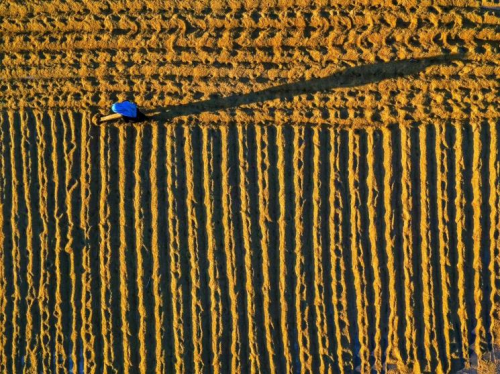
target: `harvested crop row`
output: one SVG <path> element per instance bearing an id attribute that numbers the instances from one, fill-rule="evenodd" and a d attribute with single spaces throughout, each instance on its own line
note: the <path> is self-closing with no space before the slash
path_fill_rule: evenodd
<path id="1" fill-rule="evenodd" d="M 500 17 L 474 0 L 405 0 L 389 1 L 307 0 L 223 1 L 215 0 L 118 2 L 87 0 L 68 2 L 10 2 L 0 4 L 0 91 L 0 293 L 0 372 L 122 372 L 126 373 L 201 372 L 450 372 L 483 363 L 500 345 L 500 155 L 498 110 Z M 153 118 L 141 124 L 94 126 L 111 103 L 126 99 L 134 101 Z"/>
<path id="2" fill-rule="evenodd" d="M 35 309 L 28 298 L 13 299 L 11 313 L 1 320 L 3 331 L 9 331 L 10 318 L 21 318 L 18 311 L 26 310 L 31 333 L 21 335 L 19 326 L 2 345 L 3 352 L 27 347 L 24 362 L 15 357 L 8 364 L 15 373 L 22 367 L 52 368 L 52 353 L 62 371 L 79 362 L 90 372 L 104 365 L 132 372 L 145 367 L 144 357 L 157 357 L 156 372 L 170 366 L 181 372 L 212 365 L 255 370 L 299 367 L 349 371 L 358 361 L 362 369 L 396 367 L 417 370 L 456 370 L 458 356 L 465 364 L 471 355 L 482 356 L 496 339 L 497 264 L 495 260 L 499 212 L 485 203 L 498 201 L 498 122 L 492 121 L 474 127 L 461 123 L 362 131 L 304 127 L 210 128 L 162 126 L 152 130 L 153 143 L 146 141 L 144 128 L 90 127 L 88 116 L 77 113 L 23 113 L 4 117 L 0 133 L 23 145 L 18 152 L 39 155 L 29 163 L 26 155 L 16 162 L 17 147 L 2 147 L 2 159 L 11 160 L 2 170 L 8 177 L 23 176 L 23 186 L 12 181 L 13 203 L 6 217 L 15 217 L 30 181 L 38 181 L 34 199 L 24 200 L 34 226 L 23 225 L 12 231 L 15 223 L 3 220 L 4 241 L 38 232 L 39 241 L 32 234 L 27 258 L 39 264 L 41 270 L 18 273 L 14 286 L 1 288 L 8 296 L 27 291 L 39 283 L 42 290 Z M 144 220 L 139 196 L 149 196 L 158 211 L 150 217 L 158 223 L 163 209 L 168 218 L 165 229 Z M 113 168 L 125 171 L 118 181 L 118 203 L 109 205 L 110 193 L 107 189 Z M 127 251 L 142 262 L 151 260 L 154 270 L 151 280 L 128 260 Z M 166 202 L 159 201 L 157 171 L 163 162 L 166 166 Z M 271 198 L 275 193 L 283 212 L 275 225 L 269 221 Z M 119 255 L 120 282 L 115 294 L 110 259 Z M 176 212 L 186 208 L 191 222 L 185 230 L 180 227 Z M 133 241 L 122 228 L 131 218 L 138 227 Z M 119 139 L 118 155 L 113 158 L 106 139 Z M 101 246 L 88 235 L 97 232 L 90 222 L 100 222 Z M 170 277 L 159 277 L 164 257 L 169 257 Z M 275 309 L 271 295 L 280 294 L 279 319 L 269 312 Z M 84 244 L 80 246 L 69 234 L 81 226 Z M 21 258 L 15 255 L 2 257 L 2 270 Z M 122 237 L 119 248 L 110 247 L 113 232 Z M 187 260 L 181 252 L 184 248 L 202 260 Z M 46 210 L 51 202 L 60 209 L 55 217 Z M 143 157 L 152 157 L 147 172 L 142 172 Z M 65 191 L 47 200 L 46 189 Z M 134 156 L 133 168 L 125 170 L 127 155 Z M 328 184 L 310 182 L 326 175 L 331 176 Z M 47 246 L 48 242 L 59 243 L 59 255 Z M 68 273 L 71 281 L 64 285 L 56 279 Z M 473 235 L 464 232 L 466 222 L 473 222 Z M 164 336 L 166 330 L 174 333 L 171 347 Z M 81 211 L 75 211 L 74 199 L 81 196 Z M 220 171 L 222 185 L 209 182 Z M 242 205 L 241 220 L 235 218 L 237 203 Z M 151 227 L 151 240 L 145 239 L 144 227 Z M 65 302 L 77 303 L 81 299 L 81 312 Z M 134 173 L 131 193 L 124 191 Z M 137 291 L 127 290 L 129 282 L 137 283 Z M 143 304 L 150 294 L 155 303 L 151 306 Z M 468 141 L 474 145 L 474 153 L 463 147 Z M 202 275 L 208 276 L 209 284 L 199 283 Z M 221 192 L 222 211 L 215 205 Z M 226 333 L 226 319 L 235 328 Z M 274 267 L 279 268 L 279 277 L 271 275 Z M 69 266 L 79 256 L 83 263 Z M 229 144 L 239 138 L 237 150 Z M 240 255 L 234 251 L 239 247 L 247 249 Z M 229 245 L 222 252 L 220 239 Z M 55 152 L 64 156 L 54 163 Z M 473 275 L 471 283 L 461 273 Z M 19 142 L 28 137 L 37 143 Z M 55 310 L 55 318 L 49 318 L 48 311 Z M 255 263 L 263 272 L 255 275 Z M 117 316 L 114 305 L 123 306 Z M 198 348 L 190 354 L 186 345 Z M 199 169 L 204 178 L 194 178 Z M 284 173 L 293 170 L 293 180 Z M 102 355 L 92 348 L 102 346 Z M 227 223 L 219 226 L 218 216 Z M 62 335 L 71 326 L 71 335 Z M 424 314 L 416 314 L 420 304 Z M 454 198 L 444 197 L 451 190 Z M 210 291 L 207 299 L 200 292 Z M 91 301 L 99 296 L 100 305 Z M 403 273 L 402 283 L 395 277 Z M 385 336 L 383 326 L 390 328 Z"/>
<path id="3" fill-rule="evenodd" d="M 369 52 L 373 48 L 381 50 L 377 53 L 381 57 L 391 55 L 392 46 L 400 46 L 401 51 L 397 54 L 410 57 L 412 52 L 429 51 L 434 54 L 443 48 L 451 49 L 452 53 L 463 52 L 463 48 L 472 53 L 476 47 L 483 47 L 486 55 L 492 56 L 498 51 L 499 29 L 482 25 L 472 29 L 460 29 L 449 31 L 440 30 L 433 27 L 422 28 L 418 38 L 415 37 L 415 30 L 386 28 L 371 30 L 366 35 L 354 30 L 349 31 L 337 30 L 343 34 L 337 35 L 318 30 L 306 37 L 301 29 L 291 33 L 261 31 L 259 36 L 253 39 L 250 31 L 232 34 L 228 31 L 217 36 L 207 32 L 200 35 L 193 34 L 190 38 L 175 34 L 160 38 L 156 33 L 113 36 L 109 34 L 102 35 L 79 33 L 65 34 L 58 38 L 52 35 L 18 34 L 5 36 L 0 52 L 4 53 L 49 52 L 62 52 L 74 50 L 87 51 L 104 49 L 114 44 L 116 50 L 129 50 L 139 48 L 163 48 L 167 51 L 178 53 L 185 49 L 196 50 L 225 48 L 233 50 L 239 48 L 273 48 L 278 56 L 284 48 L 306 48 L 314 51 L 319 46 L 323 46 L 323 53 L 337 54 L 342 51 L 348 51 L 346 57 L 350 59 L 360 53 Z"/>
<path id="4" fill-rule="evenodd" d="M 475 19 L 481 15 L 480 10 L 473 11 L 460 7 L 437 8 L 425 6 L 409 9 L 405 7 L 347 7 L 330 7 L 319 11 L 317 9 L 304 7 L 299 13 L 285 9 L 256 9 L 250 13 L 244 10 L 230 11 L 226 13 L 211 12 L 211 18 L 206 18 L 206 12 L 188 12 L 177 11 L 175 16 L 168 13 L 168 9 L 162 14 L 157 13 L 161 8 L 141 12 L 139 16 L 130 9 L 126 12 L 111 15 L 97 14 L 84 15 L 77 13 L 54 14 L 54 27 L 49 28 L 45 20 L 47 15 L 39 12 L 30 18 L 30 22 L 26 25 L 26 20 L 18 16 L 13 17 L 5 16 L 0 20 L 0 30 L 7 33 L 52 32 L 69 32 L 82 31 L 87 32 L 119 30 L 123 33 L 165 29 L 177 29 L 183 33 L 191 33 L 198 30 L 223 29 L 233 29 L 238 27 L 268 29 L 282 29 L 292 27 L 304 28 L 309 27 L 316 29 L 340 25 L 347 29 L 354 27 L 384 23 L 393 26 L 405 26 L 416 27 L 418 22 L 437 25 L 435 13 L 441 9 L 444 14 L 439 25 L 444 27 L 466 23 Z M 497 24 L 495 17 L 489 17 L 488 21 L 492 24 Z"/>
<path id="5" fill-rule="evenodd" d="M 109 75 L 116 71 L 112 67 L 131 69 L 136 72 L 151 73 L 157 65 L 168 68 L 170 75 L 204 78 L 210 75 L 221 77 L 230 76 L 231 71 L 245 73 L 245 77 L 267 75 L 271 78 L 279 77 L 296 78 L 303 76 L 322 76 L 342 68 L 350 67 L 365 59 L 369 61 L 378 58 L 378 54 L 366 51 L 359 55 L 355 55 L 348 59 L 343 56 L 341 51 L 327 53 L 324 47 L 298 54 L 294 48 L 285 47 L 278 56 L 272 48 L 257 48 L 251 47 L 238 49 L 234 54 L 223 48 L 207 48 L 195 51 L 187 48 L 176 54 L 166 54 L 164 48 L 150 48 L 143 50 L 116 50 L 108 48 L 88 51 L 45 51 L 40 54 L 31 52 L 10 52 L 4 56 L 3 63 L 6 78 L 14 76 L 20 78 L 29 76 L 34 75 L 41 79 L 51 77 L 51 74 L 42 74 L 44 68 L 55 68 L 62 67 L 73 75 L 83 77 L 83 72 L 87 72 L 88 81 L 96 74 L 92 70 L 107 70 Z M 496 55 L 475 55 L 467 65 L 467 72 L 469 76 L 493 74 L 499 70 Z M 449 65 L 438 68 L 445 75 L 462 73 L 462 66 Z M 383 60 L 395 60 L 398 56 L 399 49 L 394 48 Z M 440 49 L 426 51 L 426 56 L 438 55 L 441 51 Z M 289 75 L 282 74 L 289 69 Z M 308 66 L 307 70 L 302 69 L 304 65 Z M 116 73 L 115 80 L 120 77 Z"/>

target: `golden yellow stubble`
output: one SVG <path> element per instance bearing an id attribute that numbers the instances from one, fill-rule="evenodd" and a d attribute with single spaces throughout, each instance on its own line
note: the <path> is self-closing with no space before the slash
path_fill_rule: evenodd
<path id="1" fill-rule="evenodd" d="M 342 199 L 341 192 L 338 186 L 340 178 L 340 158 L 339 154 L 340 142 L 340 134 L 339 129 L 329 128 L 330 147 L 331 146 L 329 157 L 330 179 L 329 200 L 330 210 L 329 221 L 330 255 L 332 263 L 331 272 L 334 312 L 334 324 L 336 341 L 337 347 L 336 352 L 338 364 L 341 373 L 352 371 L 352 359 L 345 362 L 344 358 L 349 352 L 349 348 L 351 344 L 351 339 L 349 329 L 349 320 L 347 310 L 347 292 L 345 276 L 345 266 L 342 254 L 343 250 L 342 219 Z M 339 283 L 342 290 L 340 294 L 338 293 Z M 346 340 L 346 344 L 342 343 Z"/>
<path id="2" fill-rule="evenodd" d="M 412 129 L 405 126 L 401 126 L 401 163 L 402 167 L 401 194 L 403 228 L 404 283 L 405 307 L 406 320 L 405 339 L 406 350 L 408 353 L 406 365 L 414 365 L 413 369 L 418 372 L 422 371 L 417 355 L 418 352 L 414 311 L 415 305 L 415 292 L 414 288 L 415 278 L 413 272 L 413 251 L 415 244 L 413 240 L 412 221 L 412 213 L 414 210 L 412 197 L 411 172 L 412 174 L 411 153 L 412 142 L 411 138 Z"/>
<path id="3" fill-rule="evenodd" d="M 376 208 L 379 202 L 379 189 L 376 176 L 375 167 L 379 161 L 375 159 L 375 129 L 367 129 L 367 165 L 368 169 L 366 183 L 367 181 L 368 192 L 367 201 L 369 225 L 369 239 L 371 251 L 371 264 L 374 280 L 373 285 L 374 295 L 374 299 L 373 303 L 375 307 L 375 335 L 374 339 L 375 343 L 373 353 L 375 360 L 373 370 L 378 372 L 382 370 L 382 349 L 381 345 L 382 331 L 381 325 L 382 295 L 381 265 L 378 253 L 378 240 L 379 234 L 377 230 L 376 223 L 379 218 L 376 214 Z"/>
<path id="4" fill-rule="evenodd" d="M 0 371 L 7 372 L 7 356 L 6 352 L 7 348 L 7 341 L 6 330 L 7 316 L 6 312 L 7 304 L 6 276 L 5 271 L 5 253 L 2 249 L 0 252 Z M 5 238 L 5 222 L 4 211 L 5 199 L 4 195 L 5 191 L 6 183 L 5 154 L 6 150 L 4 145 L 6 141 L 5 138 L 5 129 L 8 125 L 8 121 L 3 114 L 0 114 L 0 197 L 0 248 L 6 248 Z"/>
<path id="5" fill-rule="evenodd" d="M 184 129 L 184 139 L 185 137 L 184 150 L 186 162 L 186 172 L 187 194 L 186 199 L 188 226 L 188 247 L 190 255 L 191 303 L 192 327 L 192 337 L 194 349 L 193 356 L 195 373 L 203 371 L 203 348 L 202 339 L 203 335 L 202 320 L 202 312 L 203 310 L 201 302 L 199 256 L 198 222 L 195 207 L 197 203 L 194 192 L 194 182 L 195 178 L 193 168 L 193 160 L 192 129 L 188 125 Z M 168 130 L 169 136 L 168 141 L 173 143 L 174 128 L 169 126 Z M 183 360 L 183 357 L 177 356 L 176 359 L 176 365 L 180 365 L 177 360 Z M 169 216 L 169 224 L 175 219 Z"/>
<path id="6" fill-rule="evenodd" d="M 213 198 L 214 189 L 212 176 L 214 167 L 213 162 L 213 142 L 210 135 L 210 129 L 205 126 L 202 129 L 202 146 L 203 170 L 204 204 L 206 215 L 207 248 L 210 297 L 211 332 L 212 354 L 212 368 L 215 373 L 220 373 L 221 369 L 222 343 L 222 335 L 224 327 L 222 324 L 222 316 L 221 293 L 218 276 L 218 266 L 216 252 L 217 249 L 214 236 L 213 207 Z"/>
<path id="7" fill-rule="evenodd" d="M 289 308 L 287 298 L 287 282 L 288 272 L 286 258 L 287 248 L 286 225 L 285 215 L 287 210 L 285 187 L 286 183 L 285 174 L 285 142 L 282 125 L 276 128 L 277 136 L 278 190 L 278 196 L 280 213 L 278 221 L 279 239 L 279 276 L 280 308 L 280 329 L 284 352 L 286 373 L 292 372 L 293 360 L 291 354 L 291 342 L 289 334 L 289 327 L 290 322 L 288 316 L 288 312 Z"/>
<path id="8" fill-rule="evenodd" d="M 481 172 L 486 165 L 482 161 L 481 157 L 483 153 L 481 138 L 481 132 L 482 126 L 474 121 L 472 124 L 473 140 L 472 178 L 473 196 L 472 204 L 473 212 L 473 259 L 474 279 L 475 329 L 474 327 L 475 339 L 475 352 L 479 358 L 482 356 L 483 348 L 486 338 L 486 333 L 483 319 L 484 311 L 482 287 L 483 289 L 483 283 L 481 279 L 483 269 L 481 255 L 481 240 L 483 233 L 481 218 L 481 206 L 483 202 L 482 193 L 482 179 Z"/>
<path id="9" fill-rule="evenodd" d="M 449 320 L 450 313 L 449 302 L 450 279 L 448 270 L 450 266 L 449 255 L 449 227 L 448 204 L 447 182 L 448 168 L 448 145 L 445 137 L 446 125 L 436 125 L 436 142 L 435 149 L 437 168 L 437 204 L 438 220 L 439 242 L 439 261 L 441 277 L 439 287 L 440 285 L 442 295 L 441 306 L 443 322 L 443 337 L 445 344 L 445 356 L 443 359 L 444 371 L 449 371 L 447 361 L 451 359 L 451 351 L 450 330 L 451 326 Z"/>
<path id="10" fill-rule="evenodd" d="M 500 278 L 500 212 L 499 208 L 500 200 L 500 176 L 499 143 L 497 127 L 497 121 L 489 121 L 488 125 L 490 136 L 489 173 L 490 173 L 489 181 L 490 195 L 489 203 L 490 209 L 490 230 L 489 234 L 490 242 L 490 261 L 489 266 L 491 291 L 490 296 L 490 302 L 491 306 L 490 313 L 490 322 L 489 331 L 492 336 L 492 340 L 493 344 L 500 345 L 500 309 L 499 304 L 500 290 L 497 285 Z"/>
<path id="11" fill-rule="evenodd" d="M 385 226 L 385 230 L 384 234 L 386 247 L 389 288 L 389 330 L 388 334 L 387 363 L 391 363 L 402 364 L 402 358 L 399 347 L 399 339 L 400 333 L 398 325 L 399 325 L 397 313 L 397 299 L 396 278 L 394 272 L 395 266 L 394 253 L 395 249 L 394 240 L 394 225 L 395 227 L 393 208 L 393 170 L 392 166 L 393 154 L 393 142 L 391 130 L 388 128 L 382 128 L 384 156 L 383 154 L 384 178 L 384 202 L 385 212 L 384 216 Z"/>
<path id="12" fill-rule="evenodd" d="M 437 358 L 437 372 L 443 372 L 442 365 L 439 355 L 436 336 L 436 313 L 434 307 L 434 302 L 433 265 L 433 260 L 431 242 L 430 219 L 430 203 L 429 190 L 428 167 L 427 159 L 428 155 L 427 145 L 428 135 L 428 126 L 421 126 L 419 130 L 419 137 L 420 159 L 419 169 L 420 173 L 420 204 L 421 214 L 420 227 L 421 247 L 422 265 L 421 263 L 422 273 L 423 297 L 424 341 L 425 357 L 426 366 L 423 369 L 428 372 L 430 368 L 433 351 Z"/>
<path id="13" fill-rule="evenodd" d="M 134 210 L 135 256 L 137 263 L 137 271 L 136 282 L 138 299 L 139 325 L 139 331 L 138 331 L 140 359 L 139 366 L 139 372 L 142 374 L 146 373 L 147 369 L 146 354 L 147 356 L 146 327 L 146 307 L 144 295 L 144 260 L 143 255 L 144 245 L 143 241 L 144 229 L 143 218 L 144 220 L 143 210 L 141 200 L 143 185 L 142 187 L 141 167 L 142 163 L 144 130 L 142 126 L 138 126 L 134 128 L 136 134 L 134 152 L 135 157 L 133 170 L 134 180 L 134 195 L 133 204 Z"/>
<path id="14" fill-rule="evenodd" d="M 238 275 L 235 254 L 235 242 L 233 221 L 234 217 L 232 206 L 232 190 L 229 179 L 230 172 L 229 161 L 229 145 L 228 136 L 229 128 L 224 126 L 220 128 L 222 153 L 221 163 L 222 181 L 222 198 L 224 241 L 224 250 L 226 258 L 226 269 L 228 280 L 231 320 L 231 372 L 236 373 L 241 371 L 241 363 L 240 359 L 241 351 L 241 346 L 239 324 L 239 317 L 238 298 L 236 286 L 236 281 Z"/>
<path id="15" fill-rule="evenodd" d="M 12 239 L 13 278 L 12 281 L 14 285 L 14 293 L 12 296 L 13 308 L 12 321 L 13 325 L 12 338 L 12 373 L 16 372 L 16 366 L 19 359 L 20 351 L 20 313 L 20 303 L 21 301 L 19 276 L 20 272 L 20 234 L 17 222 L 19 218 L 19 198 L 18 194 L 19 182 L 17 178 L 16 159 L 16 126 L 14 116 L 14 112 L 8 112 L 9 122 L 11 167 L 10 172 L 11 177 L 12 199 L 11 217 Z"/>
<path id="16" fill-rule="evenodd" d="M 365 276 L 364 252 L 366 249 L 362 242 L 361 211 L 360 183 L 359 176 L 359 166 L 361 159 L 359 147 L 360 139 L 361 138 L 352 130 L 348 132 L 348 140 L 349 156 L 348 165 L 350 204 L 350 241 L 352 252 L 353 263 L 354 285 L 356 296 L 356 314 L 358 337 L 360 345 L 359 356 L 361 360 L 361 371 L 365 372 L 369 371 L 369 358 L 370 354 L 367 309 L 367 300 Z"/>
<path id="17" fill-rule="evenodd" d="M 250 370 L 253 374 L 261 371 L 261 356 L 259 352 L 257 341 L 257 328 L 255 318 L 256 311 L 255 298 L 255 291 L 253 281 L 252 250 L 251 236 L 250 201 L 248 190 L 249 180 L 248 175 L 249 171 L 248 154 L 248 143 L 247 139 L 248 129 L 245 127 L 238 127 L 238 159 L 240 179 L 239 182 L 241 205 L 243 244 L 244 248 L 245 278 L 246 276 L 245 286 L 247 303 L 248 335 L 250 350 Z"/>
<path id="18" fill-rule="evenodd" d="M 464 234 L 466 229 L 465 218 L 465 212 L 464 175 L 465 166 L 464 162 L 463 145 L 463 124 L 458 124 L 455 128 L 455 142 L 454 146 L 455 166 L 455 186 L 456 196 L 454 201 L 456 212 L 455 217 L 455 221 L 457 236 L 457 253 L 458 295 L 459 300 L 458 315 L 460 323 L 460 328 L 462 344 L 462 355 L 467 366 L 469 366 L 469 335 L 467 305 L 467 299 L 465 293 L 467 286 L 465 276 L 466 248 L 464 240 Z"/>
<path id="19" fill-rule="evenodd" d="M 55 254 L 55 273 L 56 281 L 55 306 L 54 315 L 56 319 L 56 339 L 55 349 L 57 370 L 63 370 L 67 365 L 67 358 L 65 352 L 65 348 L 66 341 L 63 330 L 63 316 L 61 307 L 62 303 L 61 274 L 61 250 L 62 252 L 61 218 L 64 211 L 59 200 L 59 191 L 60 187 L 59 174 L 59 161 L 57 151 L 59 143 L 57 133 L 57 127 L 58 125 L 55 112 L 49 111 L 52 146 L 51 160 L 53 167 L 53 171 L 54 193 L 53 191 L 54 200 L 55 240 L 54 246 Z"/>
<path id="20" fill-rule="evenodd" d="M 99 310 L 101 318 L 101 334 L 103 341 L 103 353 L 104 363 L 103 372 L 107 373 L 113 370 L 113 347 L 111 319 L 111 301 L 109 289 L 110 284 L 109 261 L 111 253 L 110 242 L 110 237 L 109 206 L 108 202 L 109 192 L 109 150 L 108 146 L 109 138 L 107 126 L 101 126 L 99 129 L 99 164 L 100 174 L 99 213 L 99 277 L 101 278 L 100 287 L 100 295 L 101 305 Z"/>
<path id="21" fill-rule="evenodd" d="M 35 340 L 37 337 L 32 335 L 35 333 L 33 320 L 34 306 L 36 299 L 36 291 L 34 287 L 34 269 L 35 263 L 33 243 L 33 220 L 31 192 L 32 174 L 32 161 L 29 153 L 30 141 L 29 143 L 30 131 L 28 127 L 28 118 L 26 112 L 21 112 L 21 132 L 22 136 L 21 140 L 22 160 L 22 167 L 23 173 L 22 177 L 25 205 L 26 203 L 26 216 L 27 225 L 25 233 L 26 239 L 26 250 L 28 258 L 27 271 L 27 282 L 28 286 L 26 302 L 27 302 L 26 319 L 26 335 L 25 339 L 26 345 L 27 360 L 29 363 L 29 369 L 35 372 L 39 372 L 38 363 L 38 352 L 39 347 Z"/>
<path id="22" fill-rule="evenodd" d="M 263 286 L 262 284 L 264 322 L 266 341 L 266 347 L 269 357 L 270 371 L 275 373 L 276 369 L 275 361 L 276 355 L 273 338 L 274 327 L 271 320 L 271 304 L 270 291 L 271 287 L 270 280 L 271 264 L 269 258 L 269 230 L 266 222 L 270 222 L 269 211 L 269 174 L 268 135 L 267 127 L 260 126 L 256 126 L 257 163 L 258 183 L 259 209 L 259 226 L 261 234 L 261 238 L 260 243 L 262 251 L 262 268 Z"/>
<path id="23" fill-rule="evenodd" d="M 80 216 L 81 228 L 84 233 L 84 241 L 85 245 L 82 249 L 82 265 L 83 269 L 82 280 L 82 305 L 81 316 L 82 320 L 81 333 L 83 344 L 84 370 L 87 373 L 95 373 L 97 369 L 95 346 L 95 337 L 93 331 L 93 305 L 91 283 L 92 272 L 91 269 L 91 255 L 90 236 L 89 232 L 90 228 L 90 200 L 91 168 L 90 129 L 90 120 L 85 112 L 82 119 L 81 136 L 81 200 L 82 202 Z"/>
<path id="24" fill-rule="evenodd" d="M 48 183 L 47 166 L 45 158 L 47 150 L 47 143 L 45 139 L 46 131 L 43 121 L 43 114 L 40 112 L 35 112 L 36 129 L 38 154 L 37 158 L 38 170 L 37 181 L 39 186 L 38 190 L 40 209 L 40 216 L 42 223 L 42 230 L 39 235 L 40 241 L 40 253 L 39 257 L 41 273 L 40 276 L 40 282 L 37 296 L 41 319 L 40 324 L 40 335 L 38 340 L 41 347 L 42 355 L 42 365 L 44 368 L 49 366 L 52 361 L 52 353 L 50 347 L 50 323 L 51 313 L 49 309 L 49 299 L 48 290 L 50 277 L 48 272 L 45 270 L 48 262 L 49 241 L 48 234 L 48 210 L 47 206 L 48 192 Z"/>
<path id="25" fill-rule="evenodd" d="M 170 269 L 171 275 L 170 289 L 172 296 L 173 323 L 175 363 L 175 372 L 185 372 L 185 347 L 184 320 L 183 291 L 181 281 L 182 276 L 180 247 L 179 238 L 179 224 L 176 200 L 174 190 L 177 186 L 177 158 L 175 150 L 175 127 L 166 125 L 167 134 L 166 143 L 167 181 L 167 190 L 168 210 L 167 214 L 169 238 Z M 187 179 L 193 175 L 189 173 L 190 152 L 189 154 L 190 145 L 190 139 L 188 135 L 190 129 L 186 128 L 185 138 L 186 158 L 186 173 Z M 195 314 L 196 310 L 193 308 L 192 312 L 193 314 L 193 340 L 196 344 L 195 338 L 198 326 L 194 324 L 198 319 L 200 314 Z M 193 305 L 198 302 L 193 293 L 198 285 L 195 278 L 192 287 Z M 187 203 L 189 213 L 190 195 L 191 192 L 188 187 Z M 194 359 L 197 360 L 198 348 L 195 343 Z M 192 256 L 191 242 L 188 248 Z M 192 267 L 191 272 L 195 271 Z"/>
<path id="26" fill-rule="evenodd" d="M 310 336 L 308 325 L 310 308 L 307 304 L 307 295 L 308 291 L 305 276 L 303 248 L 303 235 L 304 231 L 303 224 L 304 211 L 303 207 L 304 203 L 303 191 L 304 177 L 304 167 L 305 131 L 304 127 L 300 126 L 293 127 L 294 135 L 293 143 L 294 153 L 293 159 L 295 202 L 294 200 L 295 212 L 294 216 L 295 232 L 295 275 L 296 279 L 295 294 L 295 307 L 297 328 L 299 344 L 300 363 L 304 371 L 312 371 L 312 357 Z"/>
<path id="27" fill-rule="evenodd" d="M 321 177 L 320 169 L 322 165 L 321 156 L 321 146 L 320 141 L 323 130 L 318 127 L 313 127 L 313 182 L 313 224 L 314 272 L 314 303 L 316 319 L 318 346 L 318 351 L 320 362 L 319 369 L 321 373 L 332 372 L 333 368 L 329 365 L 333 360 L 330 349 L 330 343 L 328 333 L 327 317 L 325 292 L 323 258 L 323 238 L 321 230 L 322 226 L 321 208 L 321 197 L 320 190 L 323 184 Z"/>
<path id="28" fill-rule="evenodd" d="M 151 217 L 152 221 L 151 228 L 151 250 L 153 262 L 152 277 L 152 284 L 154 299 L 155 342 L 155 355 L 156 359 L 155 372 L 161 374 L 165 372 L 165 347 L 163 343 L 163 338 L 165 331 L 163 313 L 163 298 L 160 285 L 161 278 L 160 273 L 160 258 L 159 256 L 160 248 L 166 248 L 163 246 L 160 247 L 159 237 L 158 216 L 159 207 L 158 194 L 158 180 L 157 176 L 158 164 L 158 126 L 152 126 L 152 140 L 151 160 L 149 174 L 151 185 Z"/>
<path id="29" fill-rule="evenodd" d="M 72 112 L 68 112 L 69 122 L 69 130 L 70 136 L 69 143 L 65 140 L 64 145 L 65 163 L 66 173 L 65 177 L 66 195 L 65 203 L 67 211 L 68 223 L 68 229 L 66 239 L 65 251 L 69 253 L 70 261 L 71 295 L 70 297 L 71 301 L 71 349 L 70 353 L 72 365 L 77 365 L 78 361 L 78 354 L 77 350 L 78 344 L 77 317 L 77 311 L 76 307 L 77 303 L 76 297 L 77 285 L 75 266 L 79 266 L 75 262 L 75 254 L 73 251 L 74 221 L 73 203 L 74 193 L 77 188 L 79 183 L 75 181 L 70 185 L 72 178 L 73 169 L 75 165 L 74 160 L 74 154 L 78 146 L 76 143 L 76 131 L 74 115 Z"/>

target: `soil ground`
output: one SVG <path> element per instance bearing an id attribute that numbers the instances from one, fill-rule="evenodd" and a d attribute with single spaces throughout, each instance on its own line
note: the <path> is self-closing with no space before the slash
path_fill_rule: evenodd
<path id="1" fill-rule="evenodd" d="M 334 372 L 497 372 L 500 343 L 500 150 L 499 140 L 500 12 L 484 9 L 475 0 L 395 1 L 300 0 L 74 1 L 11 1 L 0 4 L 0 260 L 0 372 L 146 373 L 239 372 L 315 373 Z M 126 99 L 136 102 L 150 118 L 142 123 L 97 125 L 97 117 L 108 113 L 113 102 Z"/>

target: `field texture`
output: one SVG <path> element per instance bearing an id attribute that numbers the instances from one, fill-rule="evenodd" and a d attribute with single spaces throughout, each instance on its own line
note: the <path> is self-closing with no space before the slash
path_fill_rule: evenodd
<path id="1" fill-rule="evenodd" d="M 5 373 L 244 373 L 455 372 L 462 369 L 495 372 L 494 356 L 500 349 L 500 147 L 499 143 L 500 13 L 479 8 L 480 1 L 403 1 L 306 0 L 72 1 L 0 2 L 0 326 L 0 372 Z M 153 117 L 148 123 L 97 126 L 96 117 L 107 112 L 113 101 L 132 99 Z"/>

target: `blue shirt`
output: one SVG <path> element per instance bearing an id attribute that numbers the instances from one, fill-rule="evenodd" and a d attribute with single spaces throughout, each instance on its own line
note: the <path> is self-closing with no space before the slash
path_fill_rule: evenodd
<path id="1" fill-rule="evenodd" d="M 111 108 L 113 112 L 118 113 L 122 115 L 127 117 L 136 118 L 137 116 L 137 108 L 136 104 L 133 103 L 128 101 L 124 101 L 119 103 L 114 103 Z"/>

